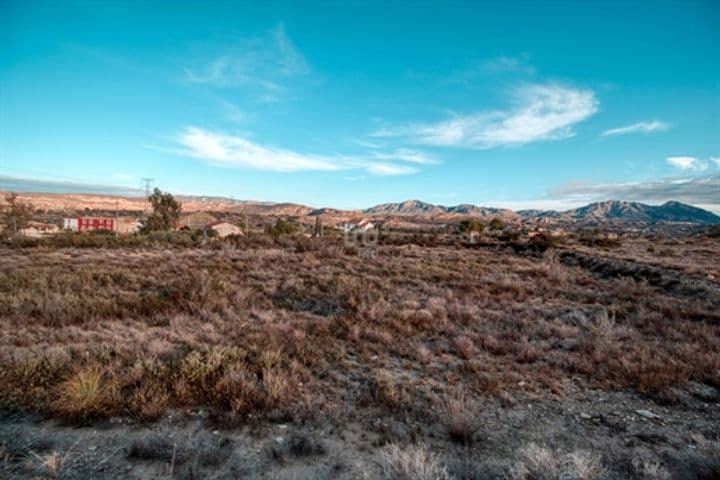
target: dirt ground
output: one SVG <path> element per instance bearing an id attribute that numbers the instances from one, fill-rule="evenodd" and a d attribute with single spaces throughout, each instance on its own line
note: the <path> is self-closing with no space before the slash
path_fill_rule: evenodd
<path id="1" fill-rule="evenodd" d="M 4 417 L 0 425 L 0 442 L 5 448 L 5 478 L 31 478 L 56 475 L 48 460 L 55 451 L 62 461 L 56 472 L 59 478 L 190 478 L 347 479 L 386 478 L 384 470 L 386 443 L 428 445 L 455 478 L 507 478 L 523 460 L 521 450 L 532 442 L 558 452 L 584 451 L 599 457 L 605 470 L 600 478 L 663 478 L 645 475 L 638 461 L 664 466 L 669 478 L 687 479 L 716 478 L 720 461 L 717 439 L 720 431 L 720 391 L 711 387 L 692 384 L 679 405 L 664 406 L 627 392 L 578 391 L 564 398 L 518 398 L 488 401 L 479 413 L 482 423 L 478 441 L 473 446 L 460 446 L 448 440 L 439 425 L 409 424 L 398 419 L 380 418 L 350 418 L 344 422 L 328 421 L 303 424 L 265 422 L 230 428 L 209 424 L 204 411 L 174 412 L 155 424 L 141 425 L 118 418 L 87 427 L 64 426 L 57 420 L 18 414 Z"/>

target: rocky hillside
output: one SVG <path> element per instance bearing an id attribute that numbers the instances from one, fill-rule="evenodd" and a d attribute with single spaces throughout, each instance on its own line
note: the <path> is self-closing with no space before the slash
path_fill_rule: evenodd
<path id="1" fill-rule="evenodd" d="M 499 217 L 508 220 L 519 219 L 519 216 L 512 210 L 477 206 L 470 204 L 464 204 L 453 206 L 445 206 L 432 204 L 416 200 L 409 200 L 399 203 L 392 203 L 380 204 L 362 211 L 367 215 L 375 217 L 382 216 L 396 216 L 443 220 L 449 220 L 455 217 L 479 217 L 486 218 Z"/>
<path id="2" fill-rule="evenodd" d="M 651 223 L 678 222 L 700 224 L 713 224 L 720 223 L 720 217 L 712 213 L 702 209 L 678 202 L 670 201 L 658 206 L 649 205 L 637 202 L 613 201 L 606 201 L 593 203 L 579 208 L 563 212 L 526 210 L 517 212 L 527 219 L 547 219 L 557 221 L 588 223 Z"/>

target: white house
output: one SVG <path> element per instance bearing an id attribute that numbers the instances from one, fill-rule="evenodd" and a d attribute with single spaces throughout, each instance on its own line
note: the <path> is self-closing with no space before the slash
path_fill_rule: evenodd
<path id="1" fill-rule="evenodd" d="M 340 225 L 340 229 L 345 233 L 352 231 L 367 231 L 372 230 L 376 227 L 373 223 L 366 219 L 354 218 Z"/>
<path id="2" fill-rule="evenodd" d="M 45 235 L 57 233 L 59 229 L 57 225 L 38 222 L 30 221 L 25 228 L 21 229 L 19 233 L 22 235 L 29 237 L 37 238 L 41 237 Z"/>

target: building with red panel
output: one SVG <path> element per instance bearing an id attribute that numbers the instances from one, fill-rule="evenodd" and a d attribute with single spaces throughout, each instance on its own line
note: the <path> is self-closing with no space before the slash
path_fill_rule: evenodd
<path id="1" fill-rule="evenodd" d="M 115 231 L 115 219 L 108 217 L 78 217 L 77 220 L 77 231 L 83 231 L 104 230 Z"/>

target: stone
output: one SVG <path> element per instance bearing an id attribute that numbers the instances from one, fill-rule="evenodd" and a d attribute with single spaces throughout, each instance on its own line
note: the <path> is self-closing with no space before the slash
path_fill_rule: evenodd
<path id="1" fill-rule="evenodd" d="M 635 413 L 645 418 L 650 419 L 657 419 L 661 418 L 660 416 L 648 410 L 642 409 L 638 409 L 640 410 L 635 410 Z"/>

